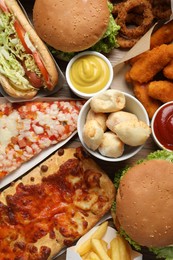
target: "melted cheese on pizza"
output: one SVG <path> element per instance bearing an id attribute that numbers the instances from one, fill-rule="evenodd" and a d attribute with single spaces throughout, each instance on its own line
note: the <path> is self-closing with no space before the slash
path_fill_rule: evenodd
<path id="1" fill-rule="evenodd" d="M 65 139 L 76 130 L 78 114 L 83 104 L 83 101 L 54 101 L 52 102 L 27 102 L 20 104 L 5 103 L 0 105 L 0 175 L 0 179 L 11 172 L 15 170 L 23 163 L 27 161 L 44 149 Z"/>
<path id="2" fill-rule="evenodd" d="M 100 183 L 102 174 L 96 170 L 86 170 L 83 166 L 82 162 L 77 156 L 64 162 L 59 169 L 50 175 L 42 177 L 41 183 L 34 183 L 34 176 L 31 180 L 31 184 L 24 185 L 21 181 L 17 184 L 15 193 L 12 195 L 6 195 L 6 199 L 4 203 L 0 201 L 0 259 L 20 259 L 41 260 L 48 259 L 51 253 L 51 248 L 49 248 L 49 241 L 53 240 L 62 247 L 71 245 L 77 239 L 87 231 L 91 224 L 88 221 L 88 219 L 92 220 L 96 214 L 100 216 L 104 213 L 103 209 L 106 203 L 110 202 L 107 191 L 102 188 Z M 42 165 L 39 170 L 44 173 L 49 170 L 48 165 Z"/>

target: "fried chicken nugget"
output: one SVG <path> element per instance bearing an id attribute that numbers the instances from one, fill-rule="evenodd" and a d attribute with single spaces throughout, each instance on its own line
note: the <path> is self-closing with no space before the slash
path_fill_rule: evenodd
<path id="1" fill-rule="evenodd" d="M 173 101 L 173 82 L 172 82 L 165 80 L 163 81 L 159 80 L 161 81 L 153 81 L 148 84 L 148 95 L 152 98 L 159 100 L 164 103 L 171 101 Z"/>
<path id="2" fill-rule="evenodd" d="M 133 57 L 126 62 L 132 66 L 134 65 L 134 63 L 140 59 L 142 59 L 147 55 L 148 51 L 146 51 L 142 53 L 137 55 L 138 56 Z"/>
<path id="3" fill-rule="evenodd" d="M 150 119 L 151 119 L 156 110 L 157 110 L 162 103 L 159 101 L 154 99 L 148 95 L 148 83 L 146 84 L 140 84 L 136 82 L 134 82 L 133 85 L 133 89 L 135 97 L 142 103 L 146 110 Z"/>
<path id="4" fill-rule="evenodd" d="M 171 21 L 166 24 L 165 24 L 156 31 L 151 35 L 150 46 L 151 49 L 162 44 L 171 43 L 173 40 L 173 20 L 171 20 Z"/>
<path id="5" fill-rule="evenodd" d="M 163 72 L 163 74 L 167 79 L 172 80 L 173 80 L 173 60 L 172 60 L 164 67 Z"/>
<path id="6" fill-rule="evenodd" d="M 140 83 L 145 83 L 151 81 L 155 75 L 165 67 L 171 60 L 173 56 L 173 44 L 168 45 L 164 44 L 162 45 L 157 47 L 147 52 L 147 53 L 143 58 L 136 61 L 131 68 L 129 74 L 130 72 L 130 77 L 132 81 L 136 81 Z"/>

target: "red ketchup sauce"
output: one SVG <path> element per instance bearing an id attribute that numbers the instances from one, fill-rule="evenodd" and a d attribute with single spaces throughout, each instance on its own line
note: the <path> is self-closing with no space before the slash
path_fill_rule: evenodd
<path id="1" fill-rule="evenodd" d="M 168 103 L 168 104 L 161 108 L 158 112 L 155 118 L 153 126 L 154 126 L 154 129 L 155 135 L 160 143 L 167 149 L 172 150 L 173 150 L 173 103 Z"/>

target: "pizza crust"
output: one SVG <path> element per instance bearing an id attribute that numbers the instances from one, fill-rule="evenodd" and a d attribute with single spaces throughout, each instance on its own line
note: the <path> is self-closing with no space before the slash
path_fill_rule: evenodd
<path id="1" fill-rule="evenodd" d="M 17 181 L 12 185 L 3 191 L 0 195 L 0 201 L 7 206 L 6 195 L 15 195 L 17 186 L 22 183 L 24 185 L 36 185 L 42 183 L 42 179 L 50 176 L 55 173 L 59 170 L 61 166 L 69 160 L 78 158 L 84 172 L 88 173 L 87 181 L 92 183 L 91 184 L 88 189 L 88 192 L 85 198 L 81 197 L 80 199 L 80 189 L 76 188 L 75 191 L 74 201 L 75 209 L 77 208 L 79 209 L 73 213 L 72 219 L 76 224 L 77 230 L 80 235 L 77 235 L 72 242 L 73 242 L 79 238 L 83 235 L 95 225 L 105 213 L 109 211 L 113 202 L 115 198 L 115 190 L 114 186 L 112 182 L 104 171 L 90 158 L 83 151 L 81 147 L 73 148 L 61 149 L 47 159 L 21 179 Z M 50 238 L 50 234 L 48 233 L 44 236 L 36 241 L 34 244 L 38 249 L 45 245 L 51 249 L 51 253 L 48 259 L 50 259 L 54 256 L 64 247 L 64 240 L 67 240 L 68 236 L 64 237 L 62 233 L 54 228 L 55 239 Z M 99 186 L 92 187 L 92 185 L 95 185 L 92 179 L 92 174 L 96 174 L 101 177 L 99 177 Z M 97 196 L 99 197 L 103 196 L 103 201 L 101 205 L 95 199 Z M 88 223 L 85 228 L 80 223 L 84 224 Z M 75 184 L 75 179 L 79 176 L 74 176 L 74 182 Z M 72 232 L 67 229 L 65 232 Z M 71 229 L 75 228 L 72 225 Z"/>

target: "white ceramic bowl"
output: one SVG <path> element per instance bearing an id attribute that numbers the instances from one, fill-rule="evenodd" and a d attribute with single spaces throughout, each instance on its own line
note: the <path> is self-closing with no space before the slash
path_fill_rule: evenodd
<path id="1" fill-rule="evenodd" d="M 154 114 L 151 121 L 151 125 L 152 135 L 155 142 L 158 146 L 159 148 L 164 149 L 169 151 L 173 151 L 173 101 L 169 101 L 171 102 L 168 102 L 159 107 Z M 163 111 L 164 109 L 164 113 Z"/>
<path id="2" fill-rule="evenodd" d="M 102 160 L 112 162 L 117 162 L 125 160 L 132 157 L 139 152 L 142 148 L 144 144 L 140 146 L 131 146 L 125 145 L 125 148 L 123 153 L 122 156 L 116 158 L 108 157 L 104 156 L 97 151 L 93 151 L 87 147 L 83 140 L 83 133 L 82 135 L 84 125 L 86 120 L 86 116 L 90 108 L 90 102 L 92 98 L 87 101 L 86 102 L 82 108 L 78 117 L 78 121 L 77 126 L 78 134 L 80 141 L 86 150 L 92 155 Z M 139 120 L 143 121 L 148 125 L 150 125 L 150 123 L 148 115 L 143 105 L 133 96 L 127 93 L 123 92 L 125 96 L 126 100 L 126 105 L 123 111 L 131 112 L 137 116 Z"/>
<path id="3" fill-rule="evenodd" d="M 67 66 L 66 71 L 66 78 L 68 85 L 74 94 L 75 94 L 81 98 L 88 99 L 97 94 L 108 89 L 111 85 L 113 78 L 113 68 L 108 58 L 107 58 L 102 54 L 98 52 L 92 51 L 85 51 L 78 54 L 70 60 Z M 76 61 L 77 60 L 82 57 L 87 55 L 92 55 L 96 56 L 100 58 L 107 64 L 109 72 L 109 76 L 107 81 L 105 85 L 103 86 L 101 90 L 98 90 L 91 93 L 86 93 L 76 88 L 73 84 L 71 80 L 70 75 L 71 68 Z M 104 75 L 104 72 L 102 72 L 102 75 Z M 98 65 L 99 67 L 100 69 L 100 65 Z"/>

